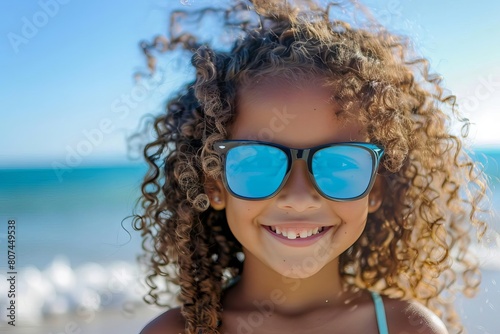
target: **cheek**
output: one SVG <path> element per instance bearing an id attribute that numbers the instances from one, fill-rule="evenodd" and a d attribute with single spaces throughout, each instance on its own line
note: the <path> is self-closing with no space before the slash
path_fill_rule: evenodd
<path id="1" fill-rule="evenodd" d="M 362 221 L 366 220 L 368 213 L 368 197 L 366 197 L 355 201 L 347 202 L 338 202 L 334 204 L 334 209 L 337 214 L 342 218 L 342 220 L 346 222 L 351 221 Z"/>
<path id="2" fill-rule="evenodd" d="M 254 224 L 255 219 L 261 211 L 262 203 L 255 201 L 251 201 L 241 200 L 236 198 L 229 195 L 227 198 L 226 207 L 226 216 L 230 227 L 233 232 L 237 229 L 248 227 Z"/>
<path id="3" fill-rule="evenodd" d="M 368 213 L 368 198 L 364 198 L 356 201 L 340 203 L 335 203 L 335 210 L 338 215 L 341 219 L 343 223 L 339 229 L 339 233 L 344 235 L 349 234 L 353 234 L 359 236 L 364 229 L 366 224 Z"/>

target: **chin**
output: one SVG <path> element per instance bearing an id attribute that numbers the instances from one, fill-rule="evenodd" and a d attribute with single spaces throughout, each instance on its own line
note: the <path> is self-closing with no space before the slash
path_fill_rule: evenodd
<path id="1" fill-rule="evenodd" d="M 286 262 L 281 265 L 277 266 L 270 266 L 274 271 L 280 275 L 286 278 L 295 279 L 306 279 L 311 277 L 315 275 L 325 267 L 326 263 L 321 264 L 314 261 L 314 259 L 308 261 L 308 258 L 302 258 L 296 261 L 287 259 Z"/>

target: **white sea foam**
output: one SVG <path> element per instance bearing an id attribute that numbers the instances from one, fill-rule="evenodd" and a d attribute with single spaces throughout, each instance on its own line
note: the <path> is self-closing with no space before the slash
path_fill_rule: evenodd
<path id="1" fill-rule="evenodd" d="M 137 265 L 121 261 L 114 262 L 106 265 L 95 263 L 86 263 L 73 269 L 65 256 L 57 256 L 48 267 L 42 270 L 33 266 L 23 268 L 18 271 L 16 277 L 16 317 L 19 322 L 36 324 L 42 321 L 46 316 L 79 312 L 87 310 L 97 311 L 109 308 L 121 308 L 126 303 L 144 303 L 141 298 L 147 291 Z M 0 318 L 7 319 L 6 309 L 11 299 L 7 299 L 7 294 L 0 294 Z M 8 284 L 6 275 L 0 275 L 0 291 L 8 291 Z"/>
<path id="2" fill-rule="evenodd" d="M 495 248 L 479 248 L 475 250 L 475 252 L 479 259 L 480 266 L 483 269 L 494 271 L 500 271 L 500 250 Z"/>

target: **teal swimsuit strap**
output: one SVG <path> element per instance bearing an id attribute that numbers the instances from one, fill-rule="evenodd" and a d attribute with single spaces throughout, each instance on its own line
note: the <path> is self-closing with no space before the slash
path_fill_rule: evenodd
<path id="1" fill-rule="evenodd" d="M 388 329 L 385 311 L 383 301 L 381 297 L 378 293 L 371 291 L 371 294 L 374 301 L 376 314 L 377 321 L 379 332 L 381 334 L 388 334 Z"/>

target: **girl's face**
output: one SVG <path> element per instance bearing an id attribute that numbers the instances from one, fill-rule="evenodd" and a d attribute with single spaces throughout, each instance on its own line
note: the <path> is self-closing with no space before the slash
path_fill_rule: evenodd
<path id="1" fill-rule="evenodd" d="M 322 197 L 315 189 L 310 180 L 305 162 L 300 160 L 293 163 L 288 180 L 282 190 L 274 197 L 266 200 L 252 201 L 236 198 L 227 191 L 220 180 L 216 182 L 216 193 L 210 193 L 212 205 L 215 209 L 225 208 L 228 224 L 233 234 L 242 245 L 245 253 L 245 267 L 249 262 L 262 264 L 287 277 L 298 278 L 306 278 L 312 276 L 327 265 L 336 265 L 335 260 L 358 239 L 365 227 L 368 212 L 375 211 L 380 206 L 379 185 L 377 181 L 369 196 L 350 202 L 335 202 Z M 331 100 L 331 91 L 323 86 L 320 80 L 306 80 L 299 82 L 291 82 L 281 78 L 270 78 L 259 83 L 254 87 L 241 89 L 238 95 L 237 116 L 230 132 L 230 139 L 247 139 L 271 142 L 294 148 L 308 148 L 327 143 L 356 141 L 366 142 L 363 128 L 354 122 L 341 121 L 337 117 L 338 106 Z M 324 231 L 306 238 L 289 239 L 272 231 L 276 226 L 288 234 L 304 234 Z M 220 197 L 218 202 L 213 201 L 214 197 Z"/>

